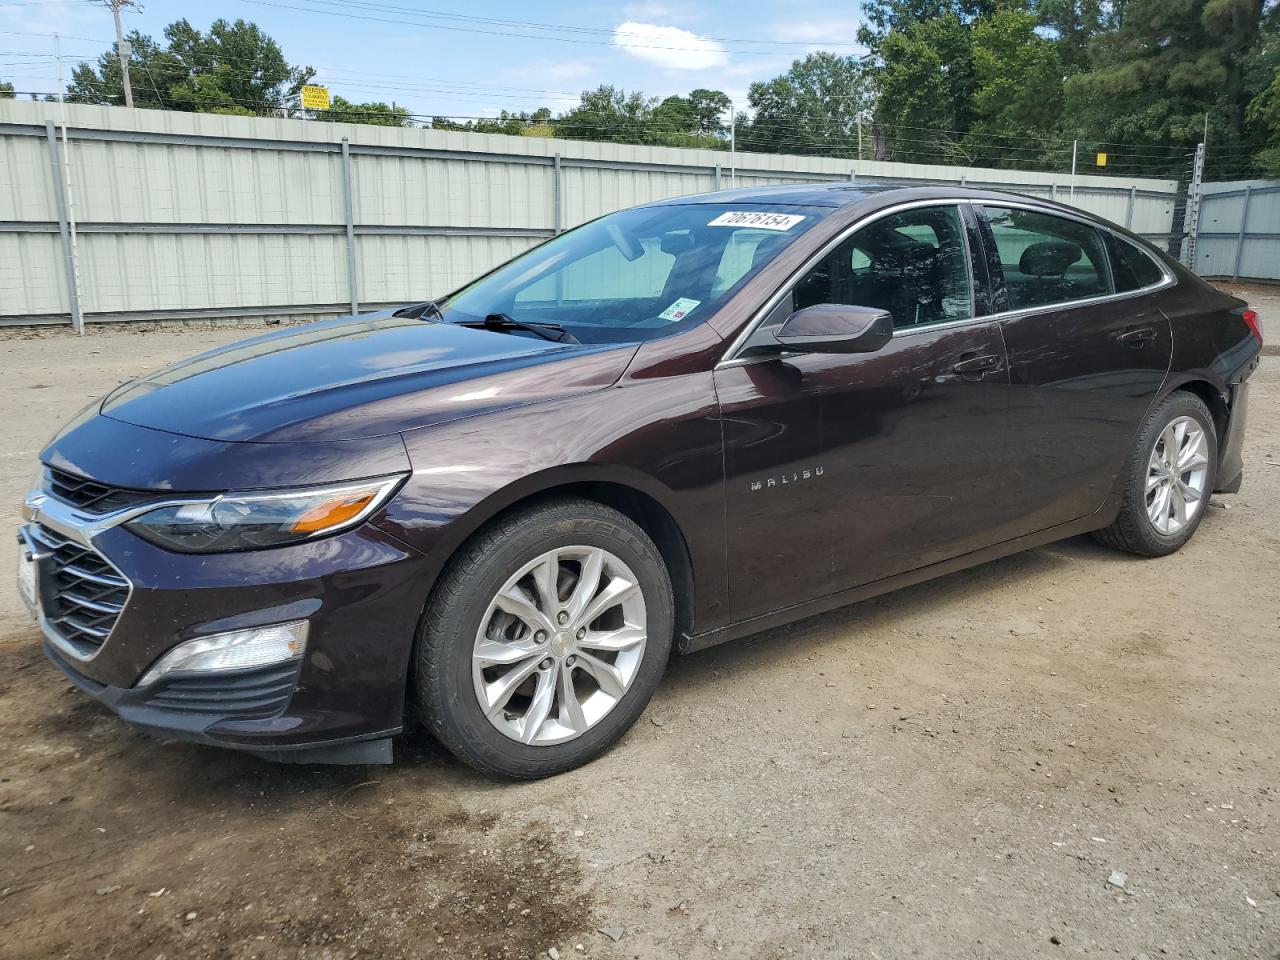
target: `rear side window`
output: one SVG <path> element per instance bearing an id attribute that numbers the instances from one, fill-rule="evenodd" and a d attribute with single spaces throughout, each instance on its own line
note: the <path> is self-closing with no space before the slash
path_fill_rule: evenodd
<path id="1" fill-rule="evenodd" d="M 1114 235 L 1107 233 L 1106 242 L 1110 256 L 1116 292 L 1126 292 L 1139 289 L 1159 283 L 1164 277 L 1163 271 L 1150 256 L 1134 245 Z"/>
<path id="2" fill-rule="evenodd" d="M 1098 231 L 1081 222 L 1036 211 L 1011 208 L 986 207 L 982 209 L 990 225 L 1008 293 L 1009 309 L 1015 310 L 1061 303 L 1109 294 L 1110 290 L 1106 251 Z"/>

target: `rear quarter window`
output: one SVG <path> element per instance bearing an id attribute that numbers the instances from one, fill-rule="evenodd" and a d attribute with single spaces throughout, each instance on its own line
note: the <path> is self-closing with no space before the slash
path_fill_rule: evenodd
<path id="1" fill-rule="evenodd" d="M 1105 233 L 1106 242 L 1111 261 L 1116 292 L 1126 292 L 1139 289 L 1159 283 L 1164 277 L 1163 271 L 1151 256 L 1134 245 L 1110 233 Z"/>

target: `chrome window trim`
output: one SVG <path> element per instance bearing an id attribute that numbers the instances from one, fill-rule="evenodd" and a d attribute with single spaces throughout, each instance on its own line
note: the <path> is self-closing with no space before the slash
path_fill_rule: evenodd
<path id="1" fill-rule="evenodd" d="M 866 215 L 844 229 L 789 275 L 776 292 L 758 309 L 715 366 L 715 370 L 767 360 L 801 355 L 797 350 L 746 358 L 739 355 L 746 343 L 781 300 L 809 270 L 855 232 L 885 216 L 905 210 L 923 207 L 968 205 L 1023 209 L 1076 221 L 1113 236 L 1137 249 L 1160 268 L 1162 279 L 1158 282 L 1135 290 L 1051 304 L 997 312 L 953 321 L 946 321 L 893 331 L 894 339 L 972 325 L 1145 296 L 1175 285 L 1178 279 L 1164 263 L 1130 240 L 1083 214 L 1046 207 L 1032 201 L 962 197 L 907 201 Z M 970 256 L 971 305 L 976 307 L 976 293 Z M 967 229 L 964 241 L 968 249 Z"/>

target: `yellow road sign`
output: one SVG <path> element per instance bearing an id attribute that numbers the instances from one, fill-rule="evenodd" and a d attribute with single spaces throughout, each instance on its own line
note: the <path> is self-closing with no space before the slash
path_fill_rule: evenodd
<path id="1" fill-rule="evenodd" d="M 1104 167 L 1107 166 L 1108 156 L 1107 152 L 1097 152 L 1096 165 L 1100 167 Z"/>
<path id="2" fill-rule="evenodd" d="M 302 104 L 303 108 L 314 110 L 327 110 L 330 106 L 330 96 L 327 87 L 318 85 L 304 85 L 301 90 Z"/>

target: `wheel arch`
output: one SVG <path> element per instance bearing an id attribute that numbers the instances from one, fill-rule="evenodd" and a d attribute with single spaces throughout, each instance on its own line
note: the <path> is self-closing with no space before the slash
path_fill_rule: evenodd
<path id="1" fill-rule="evenodd" d="M 1206 378 L 1189 377 L 1176 382 L 1167 389 L 1161 401 L 1179 391 L 1191 393 L 1205 403 L 1213 418 L 1215 431 L 1221 458 L 1230 418 L 1230 408 L 1222 389 Z"/>
<path id="2" fill-rule="evenodd" d="M 552 468 L 523 478 L 492 493 L 449 524 L 446 533 L 432 551 L 436 570 L 443 571 L 461 548 L 482 529 L 504 515 L 542 501 L 563 497 L 580 497 L 613 508 L 636 523 L 655 542 L 670 576 L 675 603 L 675 635 L 677 639 L 691 631 L 694 621 L 696 580 L 692 556 L 684 527 L 666 502 L 660 485 L 642 473 L 615 469 L 602 470 L 592 463 Z"/>

